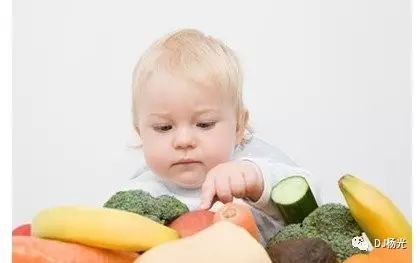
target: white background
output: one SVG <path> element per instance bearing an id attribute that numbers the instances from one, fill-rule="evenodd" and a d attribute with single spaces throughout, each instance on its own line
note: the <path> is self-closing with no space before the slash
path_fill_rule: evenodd
<path id="1" fill-rule="evenodd" d="M 377 186 L 399 206 L 407 217 L 411 217 L 411 115 L 410 62 L 411 34 L 409 1 L 386 0 L 324 1 L 260 1 L 258 5 L 248 5 L 241 1 L 91 1 L 15 0 L 14 4 L 13 21 L 13 225 L 28 222 L 38 210 L 54 205 L 71 204 L 85 204 L 100 205 L 118 185 L 129 178 L 139 166 L 139 154 L 127 147 L 132 141 L 130 111 L 130 81 L 132 69 L 141 53 L 153 41 L 167 32 L 184 27 L 193 27 L 223 40 L 237 52 L 243 64 L 245 76 L 245 101 L 251 111 L 252 125 L 258 133 L 279 147 L 301 165 L 322 179 L 323 200 L 344 202 L 337 185 L 338 178 L 346 173 L 354 174 Z"/>

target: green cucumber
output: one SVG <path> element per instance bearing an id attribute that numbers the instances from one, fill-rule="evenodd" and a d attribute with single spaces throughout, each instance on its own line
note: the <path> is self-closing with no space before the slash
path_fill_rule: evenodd
<path id="1" fill-rule="evenodd" d="M 292 176 L 284 179 L 274 186 L 271 193 L 271 197 L 272 201 L 276 204 L 280 211 L 286 224 L 301 223 L 305 217 L 318 207 L 318 205 L 316 201 L 308 183 L 304 177 L 300 176 Z"/>

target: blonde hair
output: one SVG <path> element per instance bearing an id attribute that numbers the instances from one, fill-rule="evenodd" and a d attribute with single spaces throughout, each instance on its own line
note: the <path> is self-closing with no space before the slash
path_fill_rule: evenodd
<path id="1" fill-rule="evenodd" d="M 134 127 L 137 129 L 139 97 L 141 89 L 145 84 L 151 75 L 160 71 L 178 74 L 196 83 L 203 84 L 210 80 L 214 84 L 221 88 L 229 94 L 235 107 L 238 119 L 238 125 L 240 122 L 239 117 L 244 108 L 242 97 L 243 76 L 239 61 L 234 52 L 222 42 L 197 30 L 193 29 L 182 29 L 169 34 L 163 37 L 151 45 L 141 57 L 135 67 L 132 78 L 132 119 Z M 247 119 L 242 123 L 246 126 L 248 133 L 252 133 L 251 129 L 248 125 Z"/>

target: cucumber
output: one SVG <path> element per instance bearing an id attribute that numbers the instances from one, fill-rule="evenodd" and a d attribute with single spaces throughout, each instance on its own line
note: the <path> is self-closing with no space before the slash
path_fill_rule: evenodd
<path id="1" fill-rule="evenodd" d="M 286 224 L 301 223 L 305 217 L 318 207 L 318 205 L 316 201 L 308 183 L 304 177 L 300 176 L 292 176 L 284 179 L 274 186 L 271 193 L 271 197 L 272 201 L 276 204 L 280 211 Z"/>

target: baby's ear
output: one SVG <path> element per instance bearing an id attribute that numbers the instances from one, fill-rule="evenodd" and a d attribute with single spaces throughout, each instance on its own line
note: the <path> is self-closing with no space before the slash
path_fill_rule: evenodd
<path id="1" fill-rule="evenodd" d="M 140 130 L 138 126 L 139 125 L 134 124 L 134 128 L 138 136 L 141 138 L 141 135 Z"/>
<path id="2" fill-rule="evenodd" d="M 236 145 L 239 145 L 242 141 L 244 137 L 246 128 L 248 123 L 249 115 L 249 113 L 247 109 L 245 107 L 241 112 L 238 117 L 236 129 Z"/>

